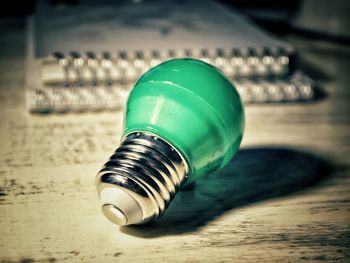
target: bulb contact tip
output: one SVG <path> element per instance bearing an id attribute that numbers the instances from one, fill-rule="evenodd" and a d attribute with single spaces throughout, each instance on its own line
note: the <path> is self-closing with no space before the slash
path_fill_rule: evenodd
<path id="1" fill-rule="evenodd" d="M 104 204 L 102 207 L 102 211 L 106 218 L 113 223 L 118 225 L 123 226 L 127 225 L 127 218 L 124 213 L 112 204 Z"/>

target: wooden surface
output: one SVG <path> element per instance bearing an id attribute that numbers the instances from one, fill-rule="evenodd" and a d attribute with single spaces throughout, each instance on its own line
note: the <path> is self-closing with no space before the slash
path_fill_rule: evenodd
<path id="1" fill-rule="evenodd" d="M 0 26 L 1 38 L 0 61 L 0 188 L 0 262 L 184 262 L 274 262 L 298 262 L 305 261 L 350 262 L 350 149 L 349 144 L 350 84 L 350 49 L 332 44 L 289 37 L 290 41 L 299 48 L 303 67 L 313 76 L 328 94 L 324 99 L 308 104 L 251 105 L 246 107 L 246 131 L 241 151 L 223 172 L 199 181 L 194 190 L 179 193 L 171 207 L 160 221 L 147 226 L 120 228 L 109 223 L 101 214 L 94 184 L 95 174 L 118 144 L 121 128 L 122 114 L 117 112 L 55 115 L 31 115 L 24 109 L 24 23 L 19 21 L 1 21 Z"/>

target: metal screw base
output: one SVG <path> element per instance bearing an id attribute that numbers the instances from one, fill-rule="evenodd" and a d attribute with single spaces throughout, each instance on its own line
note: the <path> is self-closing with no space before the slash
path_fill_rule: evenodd
<path id="1" fill-rule="evenodd" d="M 121 225 L 138 224 L 142 224 L 157 219 L 162 215 L 172 199 L 183 183 L 188 173 L 188 166 L 182 155 L 168 142 L 156 135 L 146 132 L 134 132 L 127 136 L 98 174 L 96 180 L 96 184 L 99 195 L 103 203 L 103 211 L 107 218 L 114 223 Z"/>

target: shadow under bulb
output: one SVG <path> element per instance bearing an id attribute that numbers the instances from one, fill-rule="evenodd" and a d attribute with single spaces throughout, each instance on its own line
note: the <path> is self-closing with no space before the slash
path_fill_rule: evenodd
<path id="1" fill-rule="evenodd" d="M 163 63 L 151 69 L 142 76 L 137 82 L 129 97 L 126 110 L 125 123 L 121 144 L 103 167 L 96 177 L 96 184 L 99 196 L 102 202 L 102 210 L 105 216 L 115 224 L 122 225 L 141 224 L 158 219 L 163 213 L 180 188 L 194 181 L 201 176 L 209 174 L 224 167 L 238 150 L 241 141 L 244 128 L 244 112 L 242 103 L 238 93 L 230 81 L 216 68 L 202 61 L 191 59 L 174 59 Z"/>

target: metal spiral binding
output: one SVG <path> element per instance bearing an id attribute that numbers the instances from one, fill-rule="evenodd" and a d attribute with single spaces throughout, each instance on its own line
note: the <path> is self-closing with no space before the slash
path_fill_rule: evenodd
<path id="1" fill-rule="evenodd" d="M 292 55 L 282 48 L 272 49 L 268 48 L 226 49 L 207 49 L 203 48 L 196 50 L 187 49 L 171 50 L 162 50 L 137 51 L 103 52 L 99 53 L 89 52 L 84 53 L 72 52 L 66 55 L 61 53 L 54 53 L 52 57 L 43 61 L 43 67 L 50 65 L 55 63 L 61 67 L 62 75 L 61 81 L 55 78 L 43 76 L 44 84 L 48 86 L 54 86 L 59 82 L 64 83 L 65 86 L 92 86 L 103 85 L 108 86 L 135 81 L 142 73 L 168 59 L 186 57 L 199 59 L 211 64 L 221 69 L 227 76 L 232 78 L 245 77 L 262 77 L 286 75 L 289 71 L 290 62 L 288 58 Z"/>
<path id="2" fill-rule="evenodd" d="M 28 107 L 33 112 L 43 112 L 90 111 L 115 109 L 124 107 L 128 96 L 136 80 L 148 69 L 160 63 L 169 59 L 184 57 L 196 58 L 211 64 L 222 70 L 225 74 L 235 85 L 245 103 L 285 102 L 308 101 L 314 99 L 314 83 L 303 73 L 296 71 L 290 72 L 293 65 L 293 54 L 289 51 L 282 48 L 254 48 L 240 49 L 236 48 L 228 49 L 215 49 L 201 48 L 199 49 L 176 49 L 162 50 L 106 52 L 87 52 L 83 53 L 71 52 L 69 54 L 55 53 L 41 62 L 41 77 L 43 85 L 28 93 Z"/>
<path id="3" fill-rule="evenodd" d="M 114 188 L 122 189 L 134 199 L 142 209 L 142 222 L 137 223 L 144 223 L 160 217 L 168 206 L 170 202 L 185 180 L 188 173 L 188 166 L 185 160 L 179 152 L 168 142 L 156 135 L 150 133 L 136 132 L 128 135 L 119 147 L 109 159 L 98 174 L 96 178 L 96 184 L 99 195 L 106 188 Z M 110 220 L 114 221 L 113 215 L 109 214 Z M 111 204 L 103 204 L 108 206 Z"/>
<path id="4" fill-rule="evenodd" d="M 242 78 L 234 80 L 233 81 L 234 84 L 241 97 L 242 101 L 245 103 L 262 103 L 285 102 L 309 101 L 315 96 L 313 87 L 314 85 L 313 81 L 301 72 L 297 71 L 287 79 L 273 78 L 268 80 L 262 79 L 246 79 Z"/>

